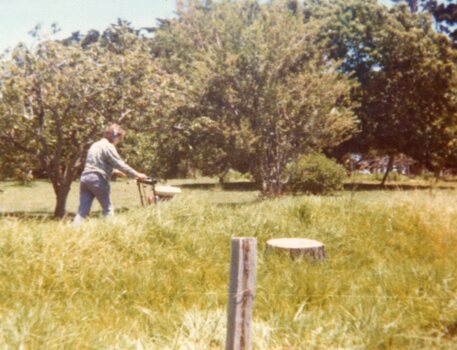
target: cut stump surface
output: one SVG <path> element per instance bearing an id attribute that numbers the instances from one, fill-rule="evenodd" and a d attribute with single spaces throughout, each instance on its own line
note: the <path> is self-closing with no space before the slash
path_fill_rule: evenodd
<path id="1" fill-rule="evenodd" d="M 272 239 L 267 241 L 267 249 L 271 251 L 276 251 L 289 253 L 293 257 L 297 257 L 307 255 L 312 257 L 317 260 L 324 260 L 326 257 L 325 248 L 324 244 L 318 241 L 309 239 L 299 238 L 280 238 L 278 239 Z"/>

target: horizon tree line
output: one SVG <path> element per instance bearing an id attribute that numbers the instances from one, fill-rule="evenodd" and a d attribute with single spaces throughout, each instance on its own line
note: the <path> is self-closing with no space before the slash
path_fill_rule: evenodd
<path id="1" fill-rule="evenodd" d="M 457 108 L 457 52 L 452 31 L 436 27 L 438 12 L 448 9 L 439 5 L 428 11 L 425 2 L 410 1 L 388 9 L 373 0 L 339 0 L 273 1 L 266 3 L 250 0 L 204 2 L 192 0 L 178 2 L 176 17 L 160 21 L 156 27 L 136 29 L 122 19 L 102 32 L 90 31 L 85 35 L 76 32 L 64 40 L 41 39 L 33 51 L 22 45 L 15 48 L 10 58 L 2 58 L 0 72 L 0 173 L 4 176 L 14 175 L 18 168 L 40 170 L 51 180 L 56 194 L 55 216 L 64 217 L 66 199 L 73 180 L 78 177 L 88 145 L 99 137 L 98 132 L 106 123 L 117 122 L 131 130 L 123 150 L 129 162 L 147 172 L 166 178 L 185 175 L 191 169 L 199 169 L 203 174 L 222 176 L 230 169 L 250 174 L 265 194 L 272 196 L 282 194 L 285 182 L 284 172 L 288 164 L 309 152 L 321 152 L 341 159 L 350 152 L 387 154 L 392 161 L 400 154 L 407 155 L 434 172 L 456 164 Z"/>

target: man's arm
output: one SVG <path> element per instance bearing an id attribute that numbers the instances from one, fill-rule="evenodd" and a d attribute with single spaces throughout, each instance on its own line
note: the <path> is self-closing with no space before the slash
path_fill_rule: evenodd
<path id="1" fill-rule="evenodd" d="M 108 148 L 106 150 L 106 154 L 108 162 L 113 166 L 113 168 L 131 177 L 140 178 L 144 178 L 148 177 L 145 174 L 137 172 L 137 171 L 128 165 L 122 160 L 117 151 L 115 147 L 115 146 L 110 144 Z"/>

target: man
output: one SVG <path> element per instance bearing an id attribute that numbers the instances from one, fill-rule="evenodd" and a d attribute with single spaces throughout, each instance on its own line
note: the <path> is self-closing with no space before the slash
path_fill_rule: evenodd
<path id="1" fill-rule="evenodd" d="M 90 148 L 86 159 L 85 166 L 80 179 L 80 204 L 78 212 L 74 220 L 74 224 L 77 225 L 89 214 L 94 197 L 100 202 L 105 217 L 114 216 L 114 211 L 110 197 L 110 186 L 109 182 L 113 173 L 130 176 L 139 179 L 143 179 L 147 177 L 145 174 L 137 172 L 123 161 L 116 150 L 116 145 L 123 140 L 125 132 L 118 124 L 111 124 L 104 130 L 102 139 L 92 144 Z"/>

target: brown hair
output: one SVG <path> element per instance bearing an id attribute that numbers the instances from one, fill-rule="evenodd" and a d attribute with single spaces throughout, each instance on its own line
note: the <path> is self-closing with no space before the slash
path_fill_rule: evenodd
<path id="1" fill-rule="evenodd" d="M 120 138 L 121 139 L 123 138 L 125 134 L 125 130 L 121 128 L 118 124 L 111 124 L 106 127 L 105 128 L 103 132 L 103 137 L 107 139 L 112 143 L 116 138 Z"/>

